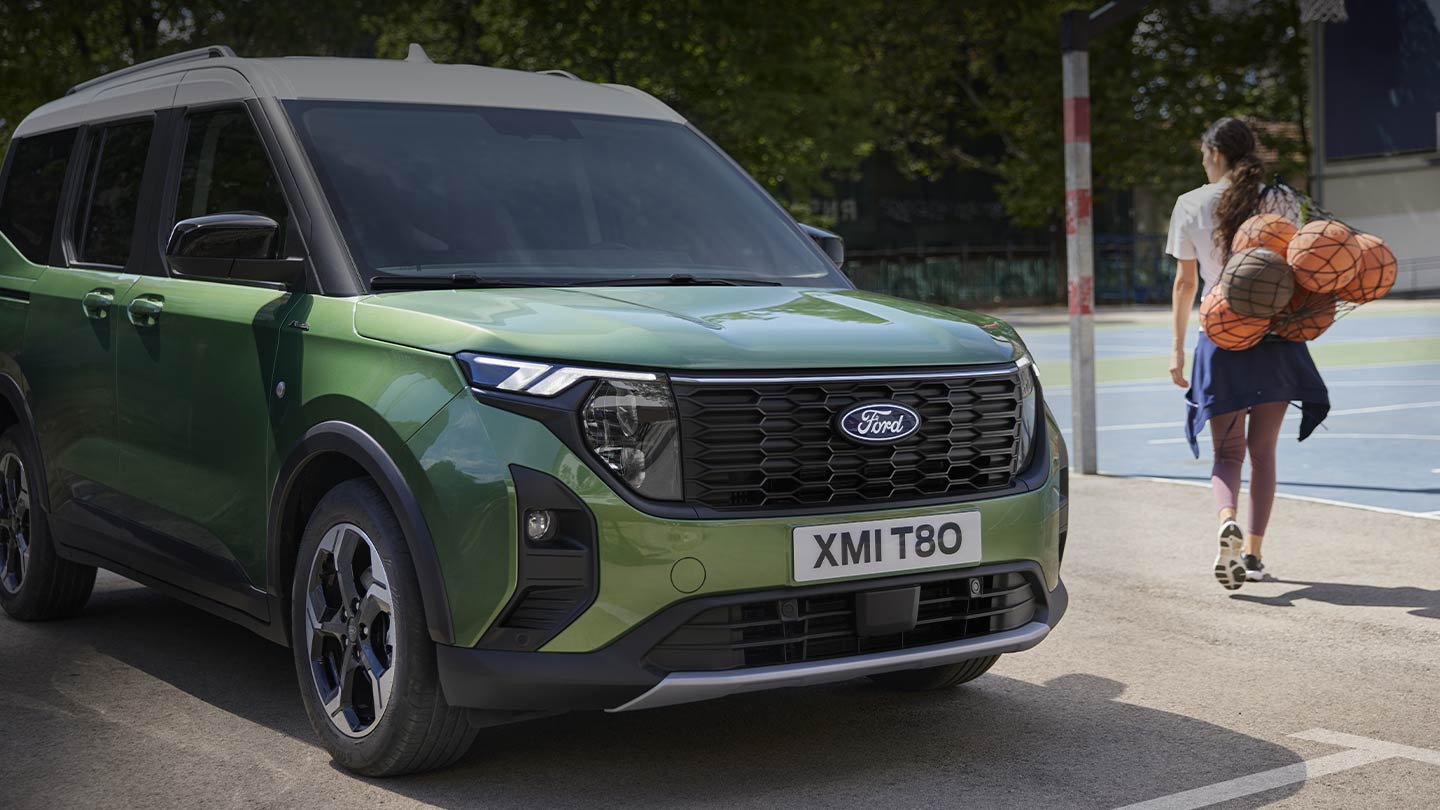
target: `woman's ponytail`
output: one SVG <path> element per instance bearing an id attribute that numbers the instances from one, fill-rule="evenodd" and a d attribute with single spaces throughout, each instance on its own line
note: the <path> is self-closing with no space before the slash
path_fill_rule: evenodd
<path id="1" fill-rule="evenodd" d="M 1202 142 L 1205 147 L 1216 150 L 1224 157 L 1230 168 L 1230 185 L 1222 194 L 1216 205 L 1214 239 L 1222 254 L 1228 259 L 1234 235 L 1244 221 L 1258 212 L 1265 166 L 1256 152 L 1256 140 L 1252 131 L 1242 120 L 1227 117 L 1216 121 L 1204 135 Z"/>

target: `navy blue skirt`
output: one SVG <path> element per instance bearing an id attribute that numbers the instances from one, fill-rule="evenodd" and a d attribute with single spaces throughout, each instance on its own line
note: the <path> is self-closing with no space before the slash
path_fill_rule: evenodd
<path id="1" fill-rule="evenodd" d="M 1287 340 L 1271 335 L 1249 349 L 1234 351 L 1218 348 L 1202 331 L 1196 347 L 1189 388 L 1185 395 L 1187 407 L 1186 435 L 1193 453 L 1199 458 L 1198 437 L 1207 421 L 1212 417 L 1248 408 L 1261 403 L 1282 401 L 1299 403 L 1302 411 L 1299 438 L 1303 442 L 1326 417 L 1330 408 L 1327 388 L 1308 351 L 1306 343 Z"/>

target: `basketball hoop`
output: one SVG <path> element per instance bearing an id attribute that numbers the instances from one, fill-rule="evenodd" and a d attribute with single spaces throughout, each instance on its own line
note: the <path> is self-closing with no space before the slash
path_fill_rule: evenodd
<path id="1" fill-rule="evenodd" d="M 1315 22 L 1345 22 L 1348 18 L 1345 6 L 1345 0 L 1299 0 L 1301 21 L 1306 23 Z"/>

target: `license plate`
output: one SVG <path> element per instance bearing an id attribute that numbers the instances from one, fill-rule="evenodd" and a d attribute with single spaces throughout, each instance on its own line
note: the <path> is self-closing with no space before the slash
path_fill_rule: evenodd
<path id="1" fill-rule="evenodd" d="M 979 562 L 981 558 L 981 517 L 977 510 L 942 515 L 799 527 L 792 533 L 794 578 L 798 582 L 916 570 Z"/>

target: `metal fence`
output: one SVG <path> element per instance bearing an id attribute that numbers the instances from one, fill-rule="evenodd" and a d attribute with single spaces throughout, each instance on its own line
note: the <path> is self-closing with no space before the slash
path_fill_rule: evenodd
<path id="1" fill-rule="evenodd" d="M 1058 246 L 1016 245 L 995 247 L 915 249 L 906 251 L 848 251 L 845 272 L 861 289 L 932 303 L 965 308 L 1063 304 L 1066 300 L 1064 253 Z M 1095 299 L 1100 304 L 1170 304 L 1176 261 L 1164 254 L 1164 236 L 1097 235 L 1095 241 Z M 1432 297 L 1440 294 L 1440 256 L 1400 260 L 1397 280 L 1391 294 L 1395 297 Z"/>
<path id="2" fill-rule="evenodd" d="M 862 289 L 949 306 L 971 307 L 1056 304 L 1066 301 L 1064 254 L 1056 245 L 1009 245 L 996 247 L 929 248 L 900 251 L 854 251 L 847 253 L 846 274 Z M 1095 280 L 1098 303 L 1169 303 L 1175 261 L 1163 255 L 1164 237 L 1096 236 Z"/>

